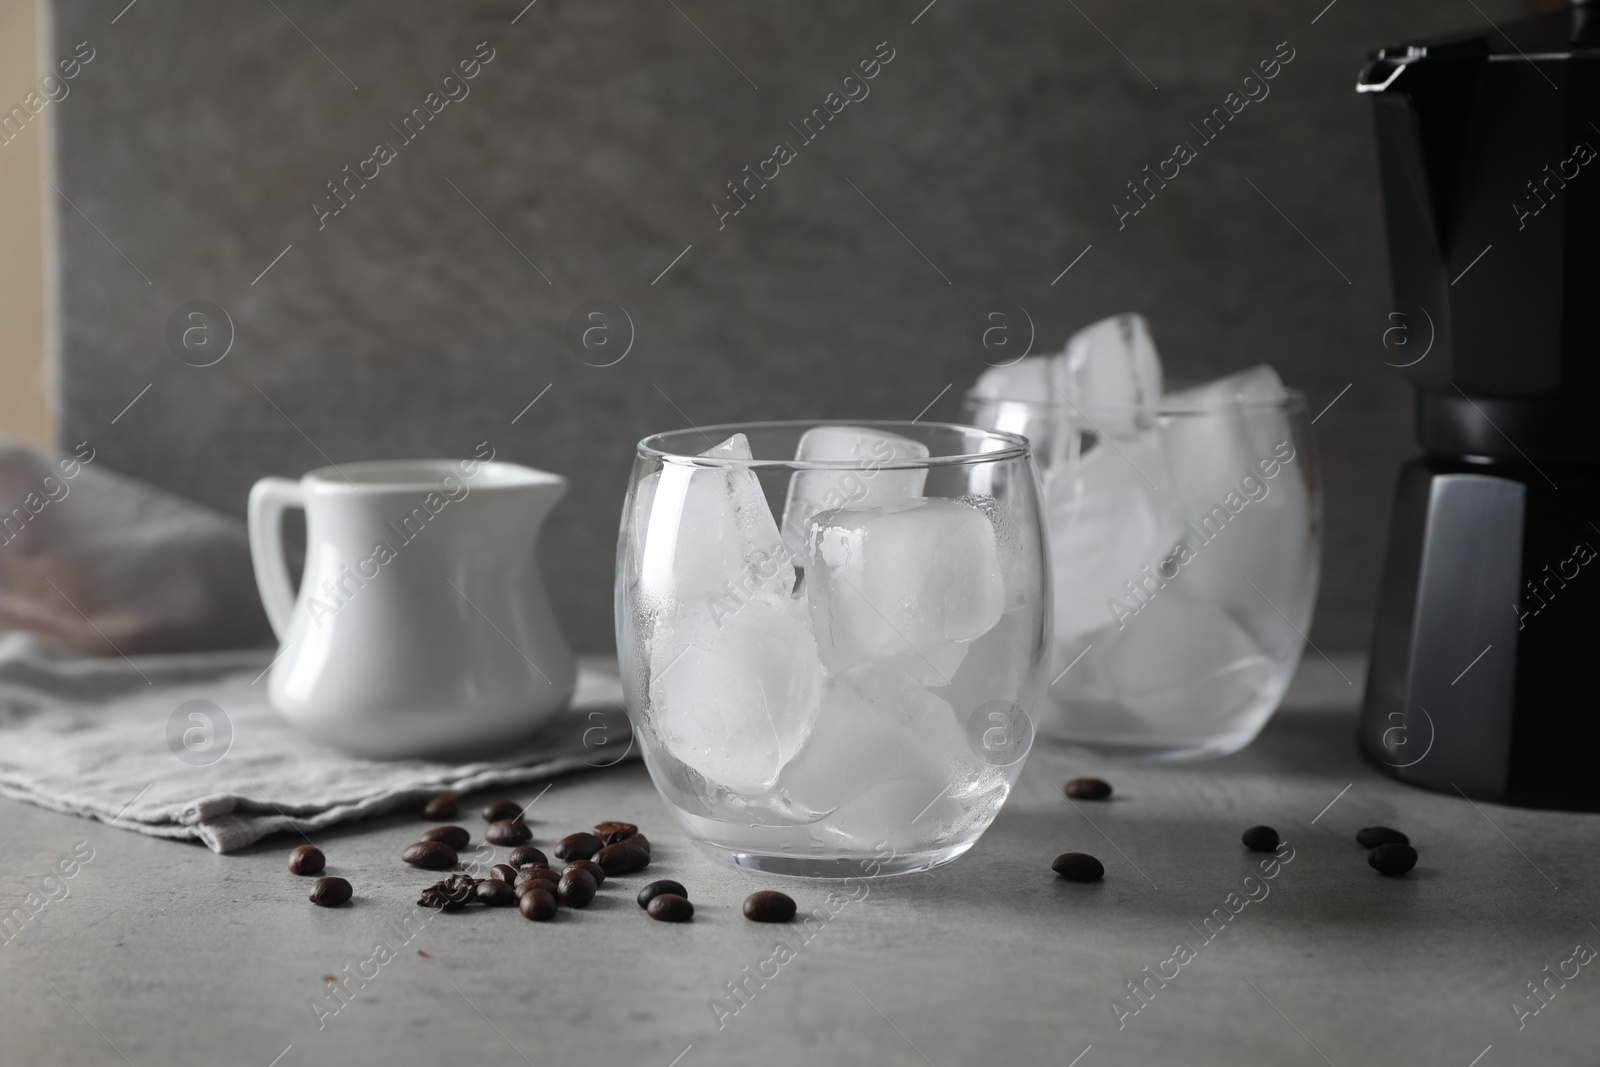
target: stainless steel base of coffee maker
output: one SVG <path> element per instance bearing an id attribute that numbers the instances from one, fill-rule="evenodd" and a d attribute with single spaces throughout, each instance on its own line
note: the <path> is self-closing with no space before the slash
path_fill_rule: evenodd
<path id="1" fill-rule="evenodd" d="M 1600 810 L 1600 717 L 1595 710 L 1600 674 L 1600 469 L 1432 458 L 1412 460 L 1401 469 L 1359 735 L 1361 750 L 1374 766 L 1409 784 L 1475 799 L 1541 808 Z"/>

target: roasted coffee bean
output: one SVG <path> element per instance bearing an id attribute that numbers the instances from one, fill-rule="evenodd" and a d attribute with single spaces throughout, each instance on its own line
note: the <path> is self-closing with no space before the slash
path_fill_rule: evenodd
<path id="1" fill-rule="evenodd" d="M 564 874 L 574 870 L 584 870 L 594 878 L 597 886 L 602 885 L 606 877 L 604 870 L 591 860 L 576 860 L 566 865 L 562 873 Z"/>
<path id="2" fill-rule="evenodd" d="M 534 879 L 514 886 L 513 891 L 518 900 L 529 893 L 536 891 L 543 891 L 555 895 L 558 888 L 558 883 L 538 879 Z"/>
<path id="3" fill-rule="evenodd" d="M 487 878 L 503 881 L 509 886 L 514 883 L 518 868 L 502 863 L 491 866 Z"/>
<path id="4" fill-rule="evenodd" d="M 554 856 L 564 860 L 589 859 L 604 846 L 602 841 L 593 834 L 579 832 L 563 837 L 554 850 Z"/>
<path id="5" fill-rule="evenodd" d="M 616 830 L 599 836 L 605 846 L 618 843 L 627 840 L 635 835 L 638 831 L 622 830 Z"/>
<path id="6" fill-rule="evenodd" d="M 651 852 L 647 841 L 642 844 L 637 843 L 643 835 L 635 835 L 613 845 L 605 847 L 619 849 L 627 857 L 628 871 L 640 870 L 649 866 L 651 859 Z M 599 854 L 595 854 L 595 860 L 599 862 Z"/>
<path id="7" fill-rule="evenodd" d="M 608 876 L 624 874 L 637 869 L 644 865 L 641 861 L 648 862 L 648 857 L 641 851 L 624 842 L 604 847 L 591 858 L 597 863 Z"/>
<path id="8" fill-rule="evenodd" d="M 525 864 L 534 862 L 548 864 L 548 860 L 545 854 L 535 846 L 529 845 L 521 845 L 512 849 L 507 862 L 514 868 L 519 868 Z"/>
<path id="9" fill-rule="evenodd" d="M 1085 777 L 1070 780 L 1063 786 L 1063 791 L 1066 796 L 1074 799 L 1101 800 L 1109 798 L 1113 790 L 1111 785 L 1103 780 L 1096 778 Z"/>
<path id="10" fill-rule="evenodd" d="M 625 839 L 626 843 L 643 851 L 646 857 L 650 856 L 652 850 L 650 841 L 646 836 L 639 832 L 635 832 Z"/>
<path id="11" fill-rule="evenodd" d="M 639 828 L 634 824 L 626 822 L 613 820 L 607 820 L 595 825 L 593 831 L 595 835 L 604 839 L 611 835 L 620 833 L 625 837 L 637 833 Z M 606 843 L 615 843 L 611 840 Z"/>
<path id="12" fill-rule="evenodd" d="M 423 890 L 417 902 L 419 906 L 430 907 L 446 911 L 459 910 L 475 898 L 477 884 L 472 877 L 462 874 L 457 874 L 435 883 Z"/>
<path id="13" fill-rule="evenodd" d="M 656 896 L 664 894 L 670 894 L 687 898 L 687 890 L 679 882 L 669 879 L 663 879 L 648 884 L 638 893 L 637 902 L 641 908 L 647 908 L 651 900 Z"/>
<path id="14" fill-rule="evenodd" d="M 533 881 L 542 881 L 554 885 L 560 881 L 561 875 L 547 867 L 537 866 L 529 864 L 520 869 L 514 879 L 513 885 L 517 886 Z"/>
<path id="15" fill-rule="evenodd" d="M 442 884 L 438 883 L 422 890 L 416 902 L 418 906 L 432 908 L 443 911 L 456 911 L 465 907 L 465 901 L 457 900 L 448 893 L 437 886 Z"/>
<path id="16" fill-rule="evenodd" d="M 419 841 L 407 847 L 402 855 L 403 862 L 419 867 L 430 869 L 442 869 L 454 866 L 458 863 L 457 853 L 450 845 L 439 841 Z"/>
<path id="17" fill-rule="evenodd" d="M 597 887 L 595 879 L 586 870 L 569 870 L 562 876 L 558 884 L 558 895 L 562 903 L 574 908 L 583 908 L 593 901 Z"/>
<path id="18" fill-rule="evenodd" d="M 520 895 L 518 903 L 519 910 L 525 918 L 536 921 L 547 921 L 554 917 L 558 910 L 558 902 L 555 895 L 544 889 L 534 889 Z"/>
<path id="19" fill-rule="evenodd" d="M 429 829 L 421 835 L 420 840 L 443 842 L 458 852 L 466 848 L 470 841 L 470 834 L 465 828 L 454 825 L 448 825 Z"/>
<path id="20" fill-rule="evenodd" d="M 1101 880 L 1104 874 L 1104 868 L 1100 861 L 1091 855 L 1080 853 L 1065 853 L 1057 857 L 1052 864 L 1052 869 L 1063 878 L 1077 882 L 1093 882 Z"/>
<path id="21" fill-rule="evenodd" d="M 325 876 L 317 879 L 309 896 L 311 902 L 320 906 L 331 907 L 343 904 L 352 898 L 352 885 L 345 879 L 334 876 Z"/>
<path id="22" fill-rule="evenodd" d="M 1267 826 L 1253 826 L 1243 833 L 1241 839 L 1245 847 L 1253 851 L 1263 853 L 1273 852 L 1279 846 L 1280 838 L 1276 830 Z"/>
<path id="23" fill-rule="evenodd" d="M 317 874 L 325 869 L 325 855 L 317 848 L 309 843 L 294 847 L 289 854 L 288 868 L 292 874 L 303 875 Z"/>
<path id="24" fill-rule="evenodd" d="M 796 902 L 786 894 L 776 891 L 767 890 L 754 893 L 747 897 L 743 904 L 743 915 L 752 922 L 785 923 L 791 921 L 796 913 Z"/>
<path id="25" fill-rule="evenodd" d="M 683 896 L 669 893 L 661 893 L 651 899 L 646 909 L 648 916 L 658 920 L 668 922 L 682 922 L 691 919 L 694 911 L 692 903 Z"/>
<path id="26" fill-rule="evenodd" d="M 1357 843 L 1362 847 L 1370 850 L 1383 845 L 1390 844 L 1409 845 L 1409 838 L 1404 833 L 1387 827 L 1378 826 L 1364 828 L 1358 831 L 1356 838 Z"/>
<path id="27" fill-rule="evenodd" d="M 503 880 L 491 879 L 478 882 L 475 889 L 476 900 L 486 906 L 499 907 L 511 906 L 517 903 L 517 897 L 511 886 Z"/>
<path id="28" fill-rule="evenodd" d="M 1381 874 L 1395 876 L 1402 875 L 1414 868 L 1419 854 L 1408 844 L 1390 843 L 1377 846 L 1370 851 L 1368 857 L 1368 864 Z"/>
<path id="29" fill-rule="evenodd" d="M 502 799 L 491 802 L 483 808 L 481 813 L 483 818 L 486 822 L 496 822 L 510 820 L 520 820 L 523 812 L 523 807 L 510 800 Z"/>
<path id="30" fill-rule="evenodd" d="M 496 845 L 512 846 L 525 844 L 532 838 L 531 830 L 522 822 L 511 820 L 502 820 L 490 823 L 485 832 L 486 841 Z"/>
<path id="31" fill-rule="evenodd" d="M 430 799 L 423 808 L 423 818 L 435 821 L 447 821 L 455 818 L 458 813 L 458 805 L 454 797 L 441 794 Z"/>

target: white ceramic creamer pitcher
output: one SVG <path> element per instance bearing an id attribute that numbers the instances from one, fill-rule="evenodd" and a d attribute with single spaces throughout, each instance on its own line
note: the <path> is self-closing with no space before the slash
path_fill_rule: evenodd
<path id="1" fill-rule="evenodd" d="M 248 503 L 248 529 L 258 589 L 281 648 L 267 680 L 269 702 L 293 725 L 347 752 L 374 758 L 424 757 L 477 749 L 528 734 L 567 704 L 576 680 L 573 655 L 547 599 L 537 560 L 539 527 L 567 487 L 563 477 L 510 463 L 470 459 L 354 463 L 314 470 L 298 480 L 265 477 L 253 486 Z M 282 513 L 293 506 L 305 509 L 308 553 L 299 591 L 292 589 L 282 547 Z"/>

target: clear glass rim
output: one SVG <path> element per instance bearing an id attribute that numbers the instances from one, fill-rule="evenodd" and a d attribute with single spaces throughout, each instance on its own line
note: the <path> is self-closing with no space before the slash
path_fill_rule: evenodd
<path id="1" fill-rule="evenodd" d="M 873 464 L 876 470 L 907 470 L 1001 462 L 1029 457 L 1032 448 L 1027 438 L 1019 434 L 958 423 L 904 420 L 845 419 L 819 419 L 815 420 L 779 420 L 725 423 L 661 432 L 644 437 L 636 444 L 639 458 L 695 467 L 790 470 L 861 470 L 861 460 L 744 459 L 727 457 L 708 457 L 663 447 L 663 439 L 691 434 L 694 440 L 710 439 L 712 446 L 734 434 L 762 430 L 779 430 L 822 427 L 860 427 L 895 432 L 911 429 L 933 429 L 980 435 L 1001 446 L 991 451 L 956 454 Z"/>
<path id="2" fill-rule="evenodd" d="M 537 485 L 565 484 L 562 476 L 511 462 L 468 457 L 461 459 L 440 458 L 360 461 L 316 468 L 301 476 L 302 482 L 320 492 L 349 493 L 415 493 L 438 489 L 444 478 L 453 476 L 476 491 L 524 488 Z M 476 474 L 467 474 L 461 468 L 468 463 L 477 463 Z"/>
<path id="3" fill-rule="evenodd" d="M 1209 415 L 1224 411 L 1241 410 L 1279 411 L 1291 414 L 1308 410 L 1306 396 L 1300 390 L 1287 388 L 1280 396 L 1268 399 L 1231 399 L 1208 403 L 1175 401 L 1165 396 L 1160 404 L 1149 407 L 1125 406 L 1091 406 L 1079 405 L 1066 398 L 1046 401 L 980 395 L 970 388 L 963 396 L 967 406 L 1008 404 L 1044 412 L 1076 412 L 1090 418 L 1101 415 L 1110 417 L 1143 413 L 1161 416 L 1186 416 Z"/>

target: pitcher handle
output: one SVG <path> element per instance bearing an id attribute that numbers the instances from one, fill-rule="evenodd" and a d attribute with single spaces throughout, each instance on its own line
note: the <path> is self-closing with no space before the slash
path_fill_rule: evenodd
<path id="1" fill-rule="evenodd" d="M 247 512 L 247 528 L 254 572 L 259 593 L 271 627 L 281 643 L 285 637 L 296 594 L 290 583 L 288 568 L 283 549 L 282 515 L 290 507 L 304 507 L 304 495 L 300 482 L 283 478 L 269 477 L 258 480 L 250 491 Z"/>

